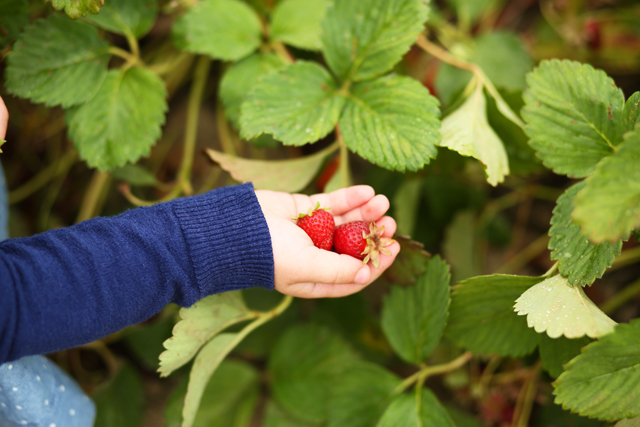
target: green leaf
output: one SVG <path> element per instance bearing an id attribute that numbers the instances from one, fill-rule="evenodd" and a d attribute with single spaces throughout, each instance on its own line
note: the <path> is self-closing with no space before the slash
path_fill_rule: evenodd
<path id="1" fill-rule="evenodd" d="M 476 276 L 481 274 L 481 270 L 479 256 L 479 248 L 477 240 L 477 214 L 473 211 L 462 211 L 455 214 L 454 218 L 448 226 L 445 232 L 445 239 L 442 246 L 444 258 L 451 264 L 453 280 L 453 283 L 457 283 L 468 278 Z"/>
<path id="2" fill-rule="evenodd" d="M 329 0 L 316 0 L 312 1 L 304 0 L 284 0 L 279 2 L 272 15 L 270 31 L 270 36 L 272 40 L 277 40 L 298 48 L 312 50 L 320 50 L 323 46 L 320 38 L 321 28 L 321 23 L 325 15 Z"/>
<path id="3" fill-rule="evenodd" d="M 551 221 L 549 249 L 552 249 L 551 260 L 559 260 L 559 272 L 568 279 L 570 285 L 591 285 L 596 279 L 601 277 L 606 269 L 611 266 L 615 257 L 621 252 L 622 244 L 621 239 L 614 243 L 605 242 L 598 245 L 591 243 L 581 230 L 580 226 L 574 223 L 571 218 L 574 208 L 572 203 L 575 197 L 585 186 L 584 180 L 568 188 L 563 195 L 559 197 Z"/>
<path id="4" fill-rule="evenodd" d="M 104 388 L 98 390 L 93 397 L 96 405 L 96 412 L 95 427 L 111 427 L 115 426 L 128 427 L 138 427 L 142 425 L 144 410 L 144 392 L 141 378 L 135 369 L 129 365 L 124 365 Z"/>
<path id="5" fill-rule="evenodd" d="M 216 59 L 234 61 L 249 55 L 261 45 L 261 27 L 260 18 L 252 8 L 238 0 L 203 0 L 190 9 L 175 22 L 172 28 L 172 35 L 175 43 L 179 48 L 193 53 L 208 55 Z"/>
<path id="6" fill-rule="evenodd" d="M 182 412 L 183 418 L 182 427 L 189 427 L 193 426 L 204 392 L 209 380 L 220 364 L 228 354 L 235 346 L 239 333 L 223 333 L 216 336 L 207 343 L 198 354 L 195 359 L 190 373 L 187 391 L 184 400 L 184 406 Z"/>
<path id="7" fill-rule="evenodd" d="M 292 416 L 284 411 L 273 401 L 269 401 L 266 406 L 264 421 L 264 427 L 316 427 L 318 424 L 304 422 Z"/>
<path id="8" fill-rule="evenodd" d="M 286 64 L 279 56 L 272 54 L 256 53 L 234 64 L 228 68 L 220 82 L 220 96 L 227 116 L 237 127 L 240 117 L 240 111 L 241 105 L 245 100 L 250 91 L 262 77 L 274 70 L 284 67 Z"/>
<path id="9" fill-rule="evenodd" d="M 135 186 L 157 186 L 158 181 L 153 174 L 141 166 L 137 165 L 127 164 L 111 172 L 113 177 L 119 180 L 121 180 Z"/>
<path id="10" fill-rule="evenodd" d="M 455 427 L 455 425 L 447 412 L 442 406 L 435 395 L 428 388 L 424 388 L 420 391 L 421 397 L 417 398 L 415 390 L 410 394 L 404 394 L 397 397 L 389 406 L 377 425 L 377 427 L 424 427 L 428 426 L 449 427 Z"/>
<path id="11" fill-rule="evenodd" d="M 29 24 L 29 17 L 28 4 L 26 0 L 0 0 L 0 50 L 3 50 L 17 38 L 21 30 Z"/>
<path id="12" fill-rule="evenodd" d="M 439 342 L 446 322 L 449 303 L 450 283 L 450 274 L 448 266 L 440 257 L 434 257 L 428 261 L 426 271 L 418 280 L 417 284 L 411 287 L 403 288 L 396 286 L 392 287 L 390 293 L 383 298 L 382 321 L 382 328 L 393 349 L 406 361 L 410 363 L 419 364 L 430 354 Z"/>
<path id="13" fill-rule="evenodd" d="M 255 189 L 266 189 L 274 191 L 282 191 L 290 193 L 299 191 L 305 188 L 317 174 L 329 154 L 336 150 L 336 146 L 331 146 L 312 155 L 289 160 L 258 160 L 248 159 L 232 156 L 210 149 L 206 150 L 207 154 L 237 181 L 242 182 L 253 182 Z"/>
<path id="14" fill-rule="evenodd" d="M 213 374 L 202 395 L 200 406 L 193 423 L 193 427 L 239 427 L 248 425 L 259 397 L 259 372 L 248 363 L 235 360 L 225 360 Z M 184 380 L 171 396 L 164 413 L 165 417 L 165 427 L 180 427 L 182 422 L 182 410 L 187 390 L 188 382 Z"/>
<path id="15" fill-rule="evenodd" d="M 7 58 L 6 85 L 9 93 L 49 106 L 61 105 L 66 108 L 90 100 L 100 88 L 106 75 L 109 58 L 107 43 L 99 38 L 97 29 L 87 23 L 72 21 L 66 17 L 58 14 L 54 14 L 45 19 L 38 20 L 21 34 Z"/>
<path id="16" fill-rule="evenodd" d="M 443 120 L 441 129 L 442 139 L 439 145 L 457 152 L 464 156 L 470 156 L 479 160 L 484 165 L 488 183 L 494 186 L 504 181 L 504 177 L 509 174 L 508 158 L 503 144 L 488 122 L 486 108 L 486 101 L 482 84 L 477 84 L 476 89 L 459 108 Z"/>
<path id="17" fill-rule="evenodd" d="M 160 367 L 159 371 L 163 377 L 168 375 L 175 370 L 187 363 L 207 341 L 223 330 L 232 325 L 247 319 L 250 311 L 246 306 L 239 292 L 227 292 L 208 296 L 198 301 L 192 307 L 180 309 L 181 320 L 175 326 L 173 330 L 173 337 L 163 343 L 167 350 L 160 355 Z"/>
<path id="18" fill-rule="evenodd" d="M 394 215 L 397 225 L 397 233 L 403 235 L 412 235 L 417 219 L 419 203 L 420 203 L 423 183 L 422 179 L 418 178 L 407 178 L 400 186 L 394 196 L 392 206 L 394 206 Z"/>
<path id="19" fill-rule="evenodd" d="M 241 107 L 241 134 L 243 138 L 249 139 L 257 136 L 264 132 L 270 133 L 287 145 L 303 145 L 321 139 L 333 130 L 345 101 L 343 96 L 337 94 L 337 87 L 331 75 L 321 66 L 313 62 L 299 61 L 282 69 L 267 75 L 254 87 Z"/>
<path id="20" fill-rule="evenodd" d="M 269 371 L 272 376 L 272 390 L 273 396 L 280 406 L 289 413 L 302 420 L 312 422 L 322 422 L 326 419 L 331 386 L 335 380 L 341 380 L 347 366 L 355 357 L 352 351 L 344 341 L 336 334 L 327 329 L 312 325 L 291 327 L 281 338 L 275 347 L 269 361 Z"/>
<path id="21" fill-rule="evenodd" d="M 536 333 L 528 328 L 525 319 L 518 317 L 513 310 L 514 301 L 526 290 L 541 280 L 537 277 L 518 276 L 497 274 L 495 275 L 475 277 L 462 282 L 453 288 L 448 324 L 445 330 L 445 336 L 458 345 L 477 354 L 497 354 L 501 356 L 520 356 L 530 353 L 536 347 L 538 339 Z"/>
<path id="22" fill-rule="evenodd" d="M 389 71 L 396 64 L 415 42 L 417 36 L 423 29 L 423 25 L 427 18 L 428 8 L 425 1 L 417 0 L 344 0 L 331 3 L 327 10 L 325 18 L 322 23 L 322 34 L 323 52 L 328 65 L 341 81 L 359 81 L 373 78 Z"/>
<path id="23" fill-rule="evenodd" d="M 64 10 L 68 17 L 72 19 L 77 19 L 85 16 L 89 13 L 96 14 L 100 11 L 100 9 L 104 4 L 104 0 L 45 0 L 45 2 L 51 3 L 54 9 L 58 11 Z"/>
<path id="24" fill-rule="evenodd" d="M 455 10 L 459 20 L 469 23 L 475 22 L 478 17 L 496 1 L 494 0 L 446 0 Z"/>
<path id="25" fill-rule="evenodd" d="M 124 35 L 130 35 L 139 38 L 148 33 L 155 21 L 158 11 L 158 5 L 156 0 L 108 0 L 106 4 L 102 9 L 99 14 L 91 16 L 88 19 L 96 24 L 100 27 L 108 31 Z"/>
<path id="26" fill-rule="evenodd" d="M 640 116 L 640 92 L 635 92 L 632 96 L 628 98 L 625 104 L 625 108 L 623 114 L 625 129 L 628 131 L 632 131 L 637 123 Z"/>
<path id="27" fill-rule="evenodd" d="M 137 68 L 130 68 L 126 70 L 111 69 L 97 94 L 87 103 L 66 112 L 66 118 L 69 129 L 69 135 L 80 155 L 90 166 L 102 171 L 114 169 L 128 162 L 135 163 L 140 157 L 148 155 L 152 146 L 161 135 L 161 127 L 164 122 L 167 108 L 165 87 L 163 81 L 155 74 L 145 69 Z"/>
<path id="28" fill-rule="evenodd" d="M 393 238 L 401 244 L 402 249 L 391 266 L 385 271 L 380 279 L 391 285 L 409 286 L 417 283 L 418 278 L 426 271 L 426 267 L 430 254 L 424 250 L 424 245 L 407 237 L 397 235 Z"/>
<path id="29" fill-rule="evenodd" d="M 546 332 L 550 338 L 557 338 L 563 335 L 567 338 L 579 338 L 586 335 L 592 338 L 598 338 L 612 332 L 616 324 L 589 299 L 581 286 L 571 286 L 565 278 L 560 275 L 556 275 L 541 282 L 524 292 L 517 300 L 515 306 L 515 311 L 519 316 L 527 315 L 527 323 L 530 328 L 534 328 L 537 333 Z"/>
<path id="30" fill-rule="evenodd" d="M 401 384 L 401 379 L 379 365 L 371 363 L 360 362 L 349 367 L 344 373 L 334 387 L 328 410 L 328 422 L 327 427 L 371 427 L 375 425 L 391 401 L 393 391 Z"/>
<path id="31" fill-rule="evenodd" d="M 523 117 L 527 123 L 525 131 L 531 139 L 530 144 L 537 152 L 545 165 L 559 174 L 564 174 L 570 177 L 584 177 L 593 172 L 597 163 L 614 152 L 614 147 L 621 142 L 624 129 L 623 111 L 625 107 L 622 91 L 616 87 L 614 81 L 601 70 L 596 70 L 589 65 L 565 60 L 545 60 L 531 73 L 527 75 L 528 88 L 523 95 L 526 104 L 522 112 Z"/>
<path id="32" fill-rule="evenodd" d="M 353 151 L 373 163 L 388 169 L 401 171 L 410 170 L 419 170 L 438 154 L 435 146 L 440 142 L 438 100 L 430 95 L 428 90 L 416 80 L 406 77 L 392 75 L 353 85 L 339 123 L 345 144 Z"/>
<path id="33" fill-rule="evenodd" d="M 586 185 L 576 196 L 574 200 L 575 208 L 572 215 L 573 220 L 582 226 L 582 231 L 595 243 L 606 241 L 615 241 L 621 238 L 626 238 L 632 230 L 640 225 L 640 157 L 640 128 L 625 135 L 625 141 L 617 147 L 615 154 L 603 160 L 597 167 L 596 172 L 586 179 Z"/>
<path id="34" fill-rule="evenodd" d="M 542 366 L 553 378 L 557 378 L 564 370 L 564 365 L 580 353 L 580 349 L 592 342 L 588 337 L 584 337 L 576 339 L 568 339 L 562 336 L 552 340 L 547 334 L 543 333 L 538 335 L 539 339 L 539 350 Z"/>
<path id="35" fill-rule="evenodd" d="M 613 332 L 588 345 L 581 354 L 568 363 L 566 370 L 554 383 L 556 397 L 555 402 L 581 415 L 608 421 L 615 421 L 625 418 L 632 418 L 640 415 L 640 389 L 638 385 L 640 381 L 640 319 L 634 319 L 628 324 L 618 324 Z"/>

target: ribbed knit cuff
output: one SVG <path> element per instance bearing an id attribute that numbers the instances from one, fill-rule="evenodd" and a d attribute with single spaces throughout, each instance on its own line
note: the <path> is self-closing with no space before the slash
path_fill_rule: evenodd
<path id="1" fill-rule="evenodd" d="M 270 290 L 274 289 L 274 267 L 272 246 L 269 230 L 251 183 L 211 191 L 205 194 L 176 200 L 173 208 L 182 228 L 193 264 L 201 298 L 216 293 L 259 286 Z"/>

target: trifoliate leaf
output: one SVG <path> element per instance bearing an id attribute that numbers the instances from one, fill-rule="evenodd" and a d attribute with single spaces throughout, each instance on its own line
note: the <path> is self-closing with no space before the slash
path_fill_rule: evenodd
<path id="1" fill-rule="evenodd" d="M 250 54 L 260 46 L 262 30 L 259 17 L 253 9 L 240 0 L 204 0 L 198 3 L 178 19 L 174 24 L 172 30 L 173 39 L 178 47 L 189 52 L 208 55 L 216 59 L 234 61 L 242 58 Z"/>
<path id="2" fill-rule="evenodd" d="M 588 345 L 581 354 L 569 362 L 564 373 L 553 383 L 556 403 L 581 415 L 611 421 L 640 416 L 640 386 L 640 319 L 634 319 L 628 324 L 620 324 L 615 327 L 615 331 Z"/>
<path id="3" fill-rule="evenodd" d="M 626 134 L 624 142 L 617 147 L 615 154 L 604 159 L 597 167 L 596 172 L 586 179 L 586 185 L 576 196 L 574 200 L 575 208 L 572 215 L 573 220 L 582 226 L 582 231 L 594 242 L 599 243 L 605 241 L 615 241 L 621 238 L 626 238 L 632 230 L 640 225 L 640 128 Z"/>
<path id="4" fill-rule="evenodd" d="M 203 347 L 196 357 L 190 373 L 187 391 L 184 401 L 182 427 L 192 427 L 199 409 L 201 400 L 209 380 L 220 364 L 228 354 L 235 346 L 235 341 L 238 337 L 238 333 L 223 333 L 216 336 Z"/>
<path id="5" fill-rule="evenodd" d="M 553 378 L 557 378 L 564 370 L 563 366 L 576 356 L 580 354 L 580 350 L 592 341 L 586 336 L 578 339 L 568 339 L 563 336 L 553 339 L 549 337 L 546 333 L 538 334 L 539 340 L 539 352 L 542 366 Z"/>
<path id="6" fill-rule="evenodd" d="M 428 8 L 425 1 L 419 0 L 345 0 L 331 3 L 327 9 L 326 16 L 322 23 L 322 34 L 323 52 L 328 65 L 341 81 L 357 81 L 369 79 L 380 75 L 390 70 L 394 66 L 416 41 L 416 37 L 423 29 L 423 25 L 427 18 Z"/>
<path id="7" fill-rule="evenodd" d="M 228 172 L 238 182 L 252 182 L 255 188 L 292 193 L 304 189 L 316 175 L 330 153 L 336 150 L 333 146 L 312 155 L 288 160 L 256 160 L 232 156 L 210 149 L 205 150 L 212 160 L 219 164 L 222 169 Z"/>
<path id="8" fill-rule="evenodd" d="M 66 108 L 90 100 L 100 88 L 107 73 L 107 66 L 110 57 L 108 51 L 109 45 L 98 37 L 98 30 L 85 22 L 73 21 L 62 15 L 54 14 L 45 19 L 39 20 L 25 30 L 14 45 L 12 53 L 7 57 L 6 84 L 8 91 L 13 94 L 49 106 L 61 105 Z"/>
<path id="9" fill-rule="evenodd" d="M 600 160 L 612 154 L 615 148 L 622 140 L 622 135 L 625 131 L 623 113 L 625 102 L 622 92 L 602 70 L 595 70 L 590 65 L 566 60 L 545 60 L 531 73 L 527 75 L 528 88 L 523 95 L 526 104 L 521 113 L 527 124 L 525 131 L 531 139 L 530 143 L 546 166 L 558 173 L 574 177 L 584 177 L 590 174 Z"/>
<path id="10" fill-rule="evenodd" d="M 29 24 L 29 15 L 28 4 L 26 0 L 2 0 L 0 3 L 0 50 L 3 50 L 17 38 L 22 29 Z"/>
<path id="11" fill-rule="evenodd" d="M 582 232 L 580 226 L 574 223 L 571 218 L 574 208 L 572 203 L 577 193 L 585 187 L 586 182 L 582 181 L 568 188 L 558 200 L 551 221 L 549 249 L 552 249 L 551 260 L 559 260 L 559 272 L 568 279 L 570 285 L 579 285 L 584 286 L 593 284 L 594 280 L 601 277 L 606 269 L 611 266 L 615 257 L 621 252 L 622 244 L 621 239 L 614 243 L 605 242 L 598 245 L 593 244 Z"/>
<path id="12" fill-rule="evenodd" d="M 557 338 L 563 335 L 567 338 L 579 338 L 586 335 L 592 338 L 597 338 L 612 332 L 616 323 L 600 310 L 585 294 L 582 287 L 569 285 L 568 281 L 559 274 L 543 281 L 532 287 L 521 295 L 517 300 L 515 306 L 515 312 L 521 316 L 527 315 L 527 323 L 530 328 L 534 328 L 537 333 L 546 332 L 550 338 Z"/>
<path id="13" fill-rule="evenodd" d="M 450 273 L 447 264 L 439 257 L 434 257 L 427 262 L 426 272 L 419 277 L 416 285 L 404 288 L 396 286 L 392 287 L 390 293 L 383 299 L 382 320 L 382 328 L 389 342 L 395 351 L 406 361 L 410 363 L 419 364 L 431 353 L 438 343 L 445 325 L 448 313 L 450 286 Z"/>
<path id="14" fill-rule="evenodd" d="M 428 388 L 422 388 L 420 399 L 416 395 L 416 391 L 398 396 L 388 407 L 378 423 L 376 427 L 424 427 L 428 426 L 449 427 L 455 427 L 453 421 L 446 410 L 442 406 L 435 395 Z"/>
<path id="15" fill-rule="evenodd" d="M 281 41 L 287 44 L 298 48 L 312 50 L 320 50 L 323 46 L 320 38 L 321 28 L 321 23 L 325 15 L 329 0 L 316 0 L 312 1 L 304 0 L 282 0 L 275 8 L 272 15 L 270 30 L 270 35 L 271 39 Z"/>
<path id="16" fill-rule="evenodd" d="M 89 13 L 96 14 L 100 11 L 100 9 L 104 4 L 104 0 L 45 0 L 45 2 L 49 2 L 55 10 L 59 11 L 63 10 L 70 19 L 77 19 L 85 16 Z"/>
<path id="17" fill-rule="evenodd" d="M 328 427 L 370 427 L 375 425 L 391 401 L 393 391 L 401 384 L 401 379 L 394 374 L 377 364 L 361 362 L 350 365 L 333 388 L 328 411 Z"/>
<path id="18" fill-rule="evenodd" d="M 328 402 L 332 385 L 338 379 L 342 381 L 349 364 L 355 359 L 355 355 L 343 339 L 330 330 L 314 325 L 294 326 L 284 334 L 276 345 L 269 360 L 269 371 L 272 376 L 272 392 L 275 399 L 280 406 L 288 412 L 305 421 L 321 423 L 327 418 Z"/>
<path id="19" fill-rule="evenodd" d="M 257 53 L 233 64 L 225 73 L 220 82 L 220 96 L 227 116 L 237 127 L 240 116 L 240 111 L 241 105 L 245 100 L 247 95 L 263 76 L 274 70 L 284 67 L 286 64 L 279 56 L 272 54 Z"/>
<path id="20" fill-rule="evenodd" d="M 239 292 L 227 292 L 208 296 L 198 301 L 192 307 L 180 309 L 181 320 L 175 326 L 173 330 L 173 337 L 165 341 L 164 345 L 167 350 L 160 355 L 160 366 L 158 370 L 163 377 L 167 376 L 180 367 L 189 362 L 201 347 L 214 336 L 231 325 L 246 320 L 250 311 L 246 306 Z"/>
<path id="21" fill-rule="evenodd" d="M 440 134 L 438 130 L 440 126 L 438 102 L 423 85 L 411 78 L 391 75 L 370 81 L 354 84 L 339 123 L 344 142 L 354 152 L 373 163 L 388 169 L 401 171 L 410 170 L 419 170 L 437 155 L 436 145 L 440 140 Z"/>
<path id="22" fill-rule="evenodd" d="M 541 279 L 537 277 L 502 275 L 497 275 L 475 277 L 464 281 L 453 288 L 448 324 L 445 330 L 445 336 L 458 345 L 477 354 L 497 354 L 503 356 L 521 356 L 529 353 L 535 349 L 538 339 L 537 334 L 527 327 L 525 319 L 518 317 L 513 310 L 514 303 L 521 294 Z"/>
<path id="23" fill-rule="evenodd" d="M 504 181 L 504 177 L 509 174 L 508 158 L 503 144 L 488 122 L 486 108 L 486 100 L 482 85 L 478 84 L 475 90 L 459 108 L 447 117 L 443 119 L 441 131 L 442 139 L 439 145 L 457 152 L 464 156 L 470 156 L 479 160 L 484 165 L 488 183 L 494 186 Z"/>
<path id="24" fill-rule="evenodd" d="M 136 163 L 139 158 L 148 154 L 152 146 L 161 135 L 161 127 L 164 122 L 167 108 L 165 87 L 163 81 L 155 74 L 145 69 L 131 68 L 127 70 L 111 69 L 97 94 L 87 103 L 66 111 L 66 118 L 69 128 L 69 135 L 80 155 L 90 166 L 102 171 L 114 169 L 128 162 Z"/>
<path id="25" fill-rule="evenodd" d="M 107 31 L 125 35 L 131 35 L 137 38 L 144 36 L 151 28 L 155 21 L 158 11 L 158 7 L 157 0 L 108 0 L 98 15 L 88 16 L 88 19 Z"/>
<path id="26" fill-rule="evenodd" d="M 194 427 L 210 427 L 245 426 L 249 423 L 259 396 L 259 372 L 250 364 L 236 360 L 224 360 L 214 373 L 206 386 L 201 398 L 200 405 L 193 423 Z M 171 396 L 164 412 L 165 427 L 179 427 L 182 423 L 182 411 L 189 381 L 183 381 Z"/>
<path id="27" fill-rule="evenodd" d="M 336 85 L 330 74 L 321 66 L 311 62 L 299 61 L 282 69 L 267 75 L 253 88 L 242 105 L 240 123 L 242 137 L 249 139 L 266 132 L 271 134 L 286 145 L 302 145 L 319 140 L 332 131 L 337 121 L 344 102 L 344 97 L 338 94 Z"/>

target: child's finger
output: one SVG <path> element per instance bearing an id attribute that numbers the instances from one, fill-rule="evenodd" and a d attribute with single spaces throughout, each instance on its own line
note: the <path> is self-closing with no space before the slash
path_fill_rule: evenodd
<path id="1" fill-rule="evenodd" d="M 363 205 L 356 208 L 348 212 L 343 215 L 335 216 L 336 226 L 348 222 L 361 220 L 366 222 L 377 221 L 380 217 L 386 213 L 390 206 L 388 198 L 383 195 L 377 195 Z"/>
<path id="2" fill-rule="evenodd" d="M 4 102 L 0 96 L 0 139 L 4 139 L 6 137 L 6 133 L 7 129 L 9 116 L 8 111 Z"/>
<path id="3" fill-rule="evenodd" d="M 368 280 L 370 275 L 363 264 L 362 261 L 353 257 L 319 249 L 310 245 L 309 247 L 299 253 L 299 257 L 295 263 L 296 267 L 295 276 L 291 278 L 293 283 L 312 283 L 337 284 L 364 283 Z M 366 277 L 361 277 L 364 273 Z M 359 272 L 361 276 L 358 277 Z"/>
<path id="4" fill-rule="evenodd" d="M 330 211 L 334 217 L 338 216 L 357 208 L 363 205 L 376 195 L 372 187 L 364 185 L 359 185 L 338 190 L 325 194 L 317 194 L 310 197 L 297 194 L 293 195 L 297 207 L 300 212 L 306 212 L 309 208 L 314 207 L 319 202 L 322 207 L 331 207 Z"/>

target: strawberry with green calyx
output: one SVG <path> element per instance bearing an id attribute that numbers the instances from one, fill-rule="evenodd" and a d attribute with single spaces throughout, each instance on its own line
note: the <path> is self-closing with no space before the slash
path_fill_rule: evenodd
<path id="1" fill-rule="evenodd" d="M 316 247 L 326 250 L 330 250 L 333 245 L 333 236 L 335 225 L 334 217 L 327 211 L 331 208 L 320 208 L 320 203 L 318 202 L 314 210 L 312 207 L 307 214 L 300 214 L 297 219 L 297 225 L 304 230 L 311 239 Z"/>
<path id="2" fill-rule="evenodd" d="M 340 254 L 346 254 L 362 260 L 365 265 L 370 259 L 376 269 L 379 265 L 380 253 L 391 256 L 391 252 L 385 247 L 394 244 L 395 240 L 381 237 L 384 233 L 384 225 L 378 229 L 374 221 L 368 224 L 363 221 L 356 221 L 343 224 L 336 228 L 334 234 L 334 244 L 336 251 Z"/>

